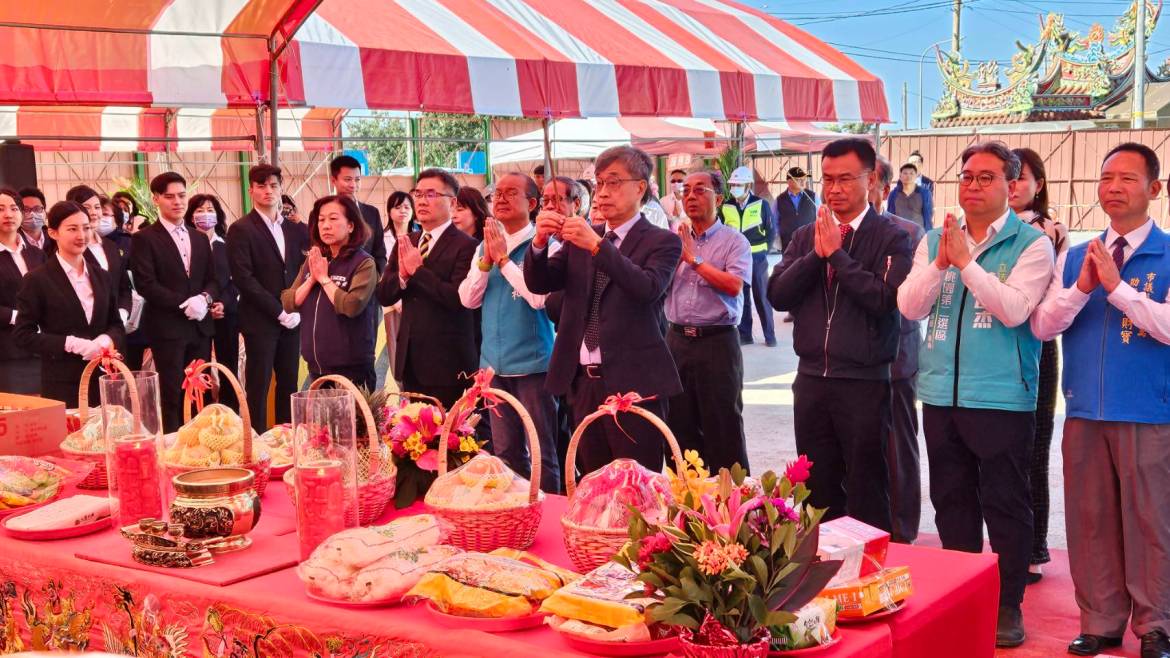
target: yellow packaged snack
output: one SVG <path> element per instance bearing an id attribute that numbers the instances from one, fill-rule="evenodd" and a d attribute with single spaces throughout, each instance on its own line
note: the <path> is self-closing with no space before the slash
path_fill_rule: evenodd
<path id="1" fill-rule="evenodd" d="M 885 569 L 876 573 L 823 590 L 819 596 L 836 599 L 839 618 L 856 618 L 863 617 L 893 606 L 914 593 L 908 566 L 899 566 Z"/>
<path id="2" fill-rule="evenodd" d="M 465 553 L 453 556 L 431 568 L 407 594 L 406 598 L 427 599 L 441 612 L 454 615 L 487 618 L 516 618 L 534 614 L 542 601 L 566 583 L 561 575 L 548 570 L 535 567 L 515 559 L 481 553 Z"/>
<path id="3" fill-rule="evenodd" d="M 626 599 L 626 595 L 644 590 L 643 584 L 635 579 L 635 574 L 613 562 L 607 562 L 589 573 L 579 580 L 560 589 L 541 604 L 541 611 L 563 619 L 550 621 L 550 625 L 564 632 L 611 641 L 619 636 L 626 641 L 644 641 L 652 638 L 644 616 L 645 608 L 654 600 L 649 598 Z M 579 624 L 564 624 L 563 620 L 582 622 Z M 614 636 L 610 631 L 622 631 Z"/>

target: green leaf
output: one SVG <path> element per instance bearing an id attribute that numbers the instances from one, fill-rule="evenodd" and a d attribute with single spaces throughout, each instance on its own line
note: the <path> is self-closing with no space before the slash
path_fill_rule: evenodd
<path id="1" fill-rule="evenodd" d="M 698 628 L 700 624 L 698 620 L 688 614 L 679 613 L 660 620 L 663 623 L 667 625 L 683 627 L 694 629 Z"/>
<path id="2" fill-rule="evenodd" d="M 739 463 L 735 463 L 731 468 L 730 471 L 733 483 L 738 487 L 742 485 L 747 476 L 747 471 Z"/>
<path id="3" fill-rule="evenodd" d="M 763 585 L 768 583 L 767 575 L 768 571 L 767 565 L 763 559 L 758 555 L 753 554 L 749 556 L 748 563 L 751 567 L 755 575 L 757 582 Z"/>
<path id="4" fill-rule="evenodd" d="M 770 627 L 774 626 L 778 627 L 782 627 L 796 621 L 797 617 L 794 613 L 783 611 L 770 611 L 767 615 L 765 625 Z"/>
<path id="5" fill-rule="evenodd" d="M 752 595 L 748 599 L 748 606 L 751 613 L 757 624 L 762 625 L 766 624 L 768 614 L 768 610 L 762 597 Z"/>
<path id="6" fill-rule="evenodd" d="M 663 588 L 665 584 L 659 576 L 653 572 L 643 571 L 636 576 L 637 581 L 650 584 L 659 589 Z"/>
<path id="7" fill-rule="evenodd" d="M 800 561 L 798 556 L 795 555 L 797 544 L 797 540 L 798 536 L 791 526 L 785 526 L 789 529 L 784 539 L 784 551 L 785 555 L 794 560 Z"/>
<path id="8" fill-rule="evenodd" d="M 768 471 L 761 477 L 760 481 L 766 496 L 771 496 L 776 486 L 777 476 L 773 471 Z"/>

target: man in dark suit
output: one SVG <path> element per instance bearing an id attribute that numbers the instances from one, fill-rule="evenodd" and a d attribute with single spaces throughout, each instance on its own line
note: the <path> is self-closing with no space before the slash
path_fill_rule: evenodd
<path id="1" fill-rule="evenodd" d="M 398 239 L 377 289 L 377 300 L 383 307 L 402 301 L 402 316 L 393 371 L 400 379 L 404 390 L 431 395 L 450 408 L 470 382 L 459 378 L 461 374 L 469 375 L 477 370 L 478 360 L 472 312 L 461 304 L 458 289 L 468 272 L 478 243 L 452 225 L 451 217 L 460 185 L 452 175 L 440 169 L 427 169 L 420 173 L 412 194 L 415 204 L 416 218 L 422 230 L 410 234 L 408 240 Z"/>
<path id="2" fill-rule="evenodd" d="M 374 259 L 379 275 L 386 269 L 387 257 L 384 236 L 384 228 L 378 208 L 372 205 L 361 202 L 358 197 L 361 181 L 361 165 L 354 157 L 343 154 L 331 160 L 330 165 L 331 182 L 337 194 L 351 197 L 356 202 L 370 230 L 369 237 L 363 247 Z"/>
<path id="3" fill-rule="evenodd" d="M 19 233 L 24 242 L 39 249 L 47 256 L 52 254 L 55 246 L 52 240 L 47 235 L 47 229 L 45 225 L 47 206 L 46 198 L 41 190 L 35 187 L 26 187 L 19 191 L 22 207 L 22 221 Z"/>
<path id="4" fill-rule="evenodd" d="M 215 329 L 208 310 L 218 296 L 208 241 L 190 231 L 184 221 L 187 200 L 185 179 L 176 172 L 165 172 L 152 179 L 150 186 L 154 202 L 159 209 L 159 220 L 134 234 L 132 240 L 131 265 L 136 289 L 145 302 L 140 325 L 146 333 L 158 373 L 164 426 L 168 432 L 177 430 L 181 423 L 182 384 L 184 367 L 195 358 L 208 359 L 210 354 L 210 339 Z"/>
<path id="5" fill-rule="evenodd" d="M 805 188 L 807 177 L 806 172 L 801 167 L 791 167 L 787 173 L 787 190 L 776 197 L 776 215 L 778 219 L 779 235 L 782 251 L 787 248 L 794 232 L 800 227 L 813 223 L 816 218 L 816 203 L 814 195 Z"/>
<path id="6" fill-rule="evenodd" d="M 545 386 L 553 394 L 568 394 L 577 425 L 611 395 L 633 393 L 655 398 L 638 404 L 662 418 L 667 417 L 665 400 L 683 389 L 663 334 L 663 302 L 682 252 L 679 236 L 654 226 L 640 213 L 640 202 L 649 188 L 653 164 L 648 154 L 627 145 L 607 149 L 596 160 L 597 189 L 594 206 L 606 225 L 593 227 L 586 219 L 545 210 L 538 217 L 536 234 L 524 262 L 525 281 L 531 291 L 540 295 L 564 290 L 560 322 Z M 614 418 L 599 419 L 590 426 L 580 446 L 578 463 L 583 473 L 595 470 L 617 457 L 632 457 L 655 472 L 661 469 L 664 448 L 661 435 L 646 420 L 624 413 L 618 426 Z M 551 237 L 558 236 L 564 245 L 559 250 L 549 244 Z"/>
<path id="7" fill-rule="evenodd" d="M 297 389 L 300 354 L 299 313 L 285 313 L 280 301 L 281 292 L 291 286 L 304 260 L 308 246 L 308 237 L 303 225 L 284 220 L 279 210 L 281 194 L 282 173 L 280 168 L 265 164 L 251 167 L 249 178 L 253 210 L 229 227 L 226 241 L 231 277 L 239 292 L 239 328 L 244 337 L 246 358 L 245 371 L 245 391 L 254 429 L 262 433 L 270 427 L 267 411 L 268 390 L 275 372 L 275 425 L 290 421 L 290 397 Z"/>

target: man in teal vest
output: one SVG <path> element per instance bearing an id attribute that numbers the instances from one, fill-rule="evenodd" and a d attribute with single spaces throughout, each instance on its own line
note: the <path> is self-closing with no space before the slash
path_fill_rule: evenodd
<path id="1" fill-rule="evenodd" d="M 958 202 L 966 215 L 962 224 L 949 214 L 942 228 L 933 229 L 918 246 L 912 271 L 897 293 L 899 309 L 910 320 L 930 319 L 919 354 L 918 395 L 923 404 L 923 425 L 929 459 L 931 495 L 940 537 L 946 549 L 982 552 L 985 522 L 993 551 L 998 554 L 1001 585 L 996 646 L 1019 646 L 1025 639 L 1021 608 L 1033 533 L 1028 476 L 1035 421 L 1040 345 L 1028 326 L 1028 318 L 1043 297 L 1053 270 L 1053 248 L 1041 232 L 1023 223 L 1008 207 L 1008 198 L 1022 167 L 1019 158 L 1002 142 L 992 141 L 972 145 L 963 152 Z"/>
<path id="2" fill-rule="evenodd" d="M 748 300 L 752 300 L 761 323 L 762 332 L 767 346 L 772 347 L 777 345 L 771 308 L 766 297 L 768 274 L 767 252 L 772 223 L 772 213 L 770 203 L 754 194 L 751 190 L 754 178 L 750 168 L 742 166 L 734 170 L 728 180 L 730 194 L 721 207 L 720 212 L 723 223 L 741 232 L 751 245 L 752 265 L 751 281 L 743 287 L 744 309 L 739 325 L 740 342 L 745 345 L 753 343 L 751 305 Z"/>
<path id="3" fill-rule="evenodd" d="M 1154 152 L 1145 145 L 1126 143 L 1113 148 L 1105 158 L 1098 183 L 1099 203 L 1111 221 L 1102 237 L 1071 248 L 1057 260 L 1057 274 L 1030 324 L 1038 337 L 1048 341 L 1063 332 L 1064 371 L 1063 378 L 1067 414 L 1063 435 L 1064 491 L 1070 565 L 1081 622 L 1081 633 L 1068 647 L 1069 654 L 1090 655 L 1121 645 L 1127 622 L 1141 639 L 1141 658 L 1170 658 L 1170 562 L 1165 555 L 1170 539 L 1170 307 L 1166 303 L 1170 280 L 1170 239 L 1148 215 L 1150 203 L 1160 195 L 1159 162 Z"/>
<path id="4" fill-rule="evenodd" d="M 494 368 L 493 386 L 514 395 L 530 414 L 540 442 L 540 483 L 543 491 L 556 493 L 561 488 L 557 447 L 556 408 L 553 396 L 545 390 L 544 382 L 554 341 L 553 325 L 544 311 L 546 296 L 531 293 L 524 281 L 522 266 L 524 257 L 535 233 L 532 221 L 538 210 L 541 189 L 525 174 L 513 173 L 498 180 L 493 196 L 493 217 L 485 222 L 484 239 L 476 252 L 475 264 L 459 287 L 460 300 L 466 308 L 481 308 L 482 334 L 480 368 Z M 530 455 L 524 426 L 515 411 L 505 405 L 489 413 L 494 453 L 524 478 L 530 477 Z"/>

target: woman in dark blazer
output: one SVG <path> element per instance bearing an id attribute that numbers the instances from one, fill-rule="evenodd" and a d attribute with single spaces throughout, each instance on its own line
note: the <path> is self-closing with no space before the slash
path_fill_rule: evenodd
<path id="1" fill-rule="evenodd" d="M 226 232 L 226 215 L 217 197 L 210 194 L 197 194 L 189 200 L 185 221 L 191 229 L 205 235 L 210 242 L 216 282 L 220 291 L 220 300 L 211 306 L 210 312 L 214 320 L 215 329 L 213 337 L 214 359 L 228 368 L 238 377 L 239 337 L 238 306 L 239 292 L 232 282 L 224 236 Z M 233 408 L 238 407 L 238 401 L 233 387 L 221 381 L 218 401 Z"/>
<path id="2" fill-rule="evenodd" d="M 16 299 L 24 276 L 44 264 L 45 256 L 40 249 L 27 243 L 18 234 L 22 221 L 21 200 L 17 192 L 9 189 L 0 189 L 0 392 L 36 395 L 40 393 L 40 360 L 36 355 L 17 347 L 13 334 L 17 318 Z"/>
<path id="3" fill-rule="evenodd" d="M 85 211 L 89 219 L 89 243 L 87 257 L 93 263 L 108 273 L 115 286 L 119 313 L 123 326 L 127 322 L 132 305 L 132 291 L 129 272 L 129 250 L 123 250 L 113 238 L 109 237 L 116 227 L 116 219 L 104 215 L 101 197 L 94 189 L 84 185 L 77 185 L 67 191 L 65 200 L 75 203 Z"/>
<path id="4" fill-rule="evenodd" d="M 106 347 L 120 349 L 124 336 L 124 329 L 118 312 L 116 292 L 108 274 L 86 257 L 90 238 L 89 218 L 85 211 L 75 203 L 64 201 L 53 205 L 48 214 L 49 235 L 58 245 L 57 253 L 46 259 L 45 265 L 25 276 L 17 301 L 18 314 L 14 334 L 18 346 L 41 356 L 42 393 L 45 397 L 64 401 L 68 407 L 76 406 L 81 372 L 88 361 L 99 356 Z M 90 399 L 98 400 L 97 378 L 92 378 Z"/>

